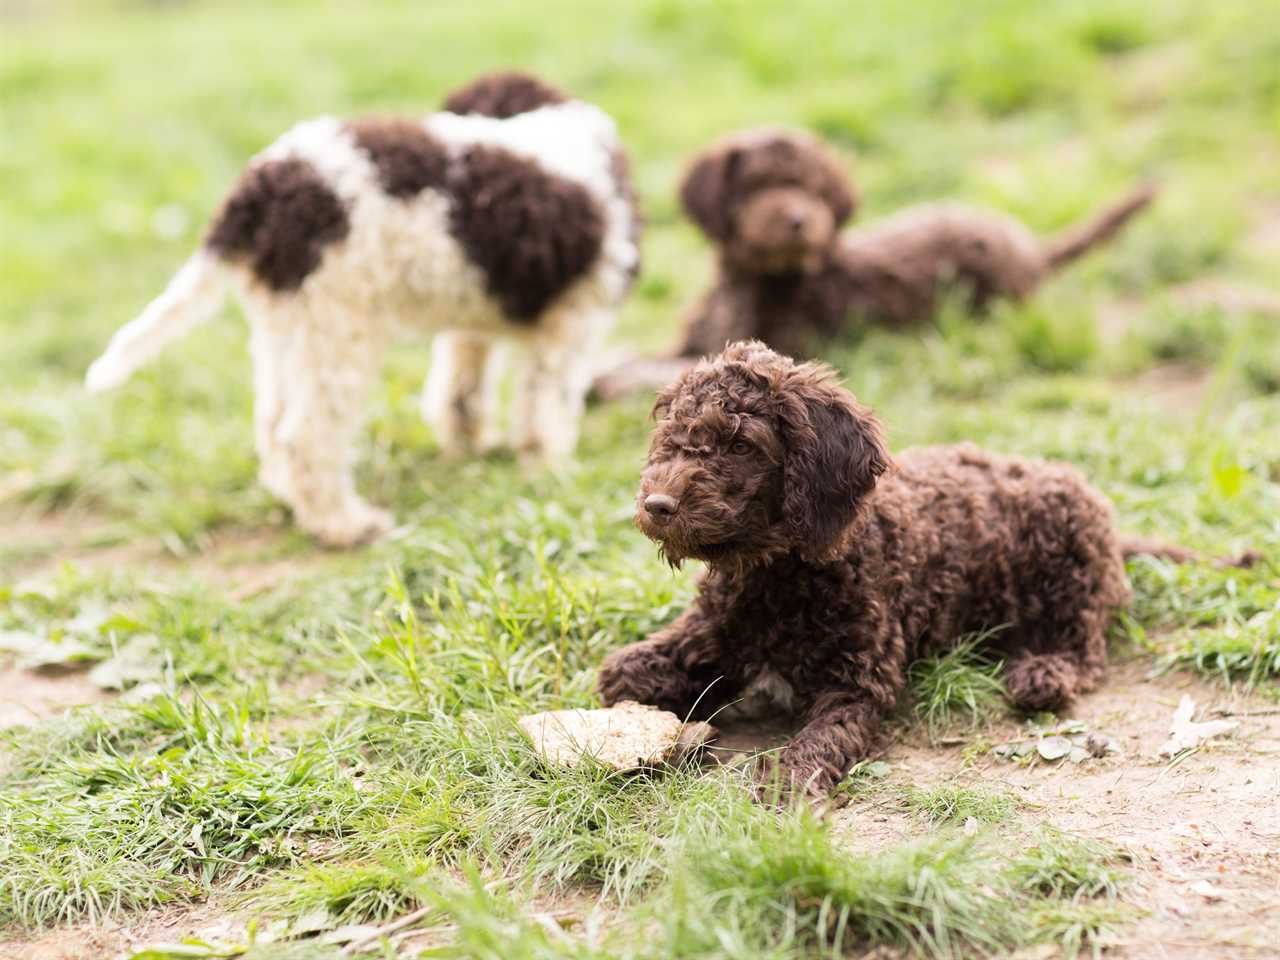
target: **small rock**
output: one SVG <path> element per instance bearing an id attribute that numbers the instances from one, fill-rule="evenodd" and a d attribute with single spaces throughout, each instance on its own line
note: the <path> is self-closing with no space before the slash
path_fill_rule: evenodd
<path id="1" fill-rule="evenodd" d="M 1190 885 L 1189 889 L 1209 901 L 1220 901 L 1225 899 L 1225 895 L 1222 891 L 1207 880 L 1201 880 L 1195 882 Z"/>

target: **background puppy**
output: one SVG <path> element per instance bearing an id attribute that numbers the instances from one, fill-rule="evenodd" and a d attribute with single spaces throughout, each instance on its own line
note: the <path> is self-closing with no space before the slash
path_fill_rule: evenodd
<path id="1" fill-rule="evenodd" d="M 596 378 L 595 391 L 604 399 L 666 382 L 699 357 L 717 352 L 730 342 L 755 338 L 788 355 L 809 356 L 820 340 L 836 335 L 852 321 L 904 327 L 931 318 L 944 291 L 958 287 L 977 311 L 999 296 L 1016 300 L 1027 297 L 1051 274 L 1110 237 L 1154 197 L 1154 187 L 1143 185 L 1090 219 L 1045 240 L 1015 219 L 999 213 L 953 204 L 921 204 L 864 227 L 841 231 L 856 210 L 858 198 L 839 158 L 816 138 L 799 130 L 761 128 L 730 135 L 709 147 L 691 161 L 679 193 L 686 213 L 718 248 L 716 281 L 687 314 L 679 346 L 669 357 L 629 358 Z"/>
<path id="2" fill-rule="evenodd" d="M 444 111 L 421 119 L 371 118 L 345 122 L 327 116 L 294 127 L 253 159 L 213 220 L 203 244 L 141 316 L 120 330 L 86 376 L 93 391 L 117 386 L 173 339 L 216 311 L 228 284 L 236 291 L 250 322 L 255 375 L 255 433 L 262 483 L 293 509 L 297 523 L 327 544 L 348 545 L 388 530 L 392 518 L 359 498 L 352 478 L 353 440 L 387 343 L 398 335 L 442 332 L 423 405 L 445 451 L 465 451 L 497 442 L 495 392 L 484 376 L 494 340 L 509 337 L 527 351 L 514 394 L 509 441 L 521 452 L 553 460 L 573 452 L 593 354 L 609 328 L 638 265 L 636 214 L 613 121 L 596 107 L 569 98 L 533 78 L 503 73 L 456 92 L 453 105 L 471 115 Z"/>
<path id="3" fill-rule="evenodd" d="M 1000 627 L 990 644 L 1004 660 L 1005 684 L 1014 703 L 1025 710 L 1059 709 L 1099 681 L 1106 662 L 1105 630 L 1114 612 L 1128 604 L 1129 590 L 1109 503 L 1069 465 L 998 456 L 965 446 L 917 449 L 891 460 L 877 419 L 836 383 L 826 365 L 796 363 L 755 342 L 737 344 L 695 367 L 658 397 L 657 422 L 637 498 L 635 522 L 673 565 L 695 558 L 709 565 L 694 604 L 667 628 L 606 658 L 597 683 L 606 705 L 629 699 L 708 720 L 722 710 L 794 715 L 804 725 L 775 758 L 785 782 L 825 795 L 876 745 L 882 716 L 894 707 L 911 660 L 952 646 L 967 633 Z"/>
<path id="4" fill-rule="evenodd" d="M 693 161 L 681 186 L 681 200 L 688 215 L 718 247 L 719 277 L 689 317 L 680 355 L 697 356 L 717 351 L 728 341 L 755 337 L 784 352 L 799 352 L 812 346 L 813 338 L 835 335 L 851 318 L 898 327 L 929 319 L 946 287 L 959 286 L 977 310 L 997 296 L 1020 300 L 1030 294 L 1052 273 L 1111 236 L 1155 195 L 1152 186 L 1143 185 L 1093 218 L 1043 240 L 1017 220 L 1003 214 L 951 204 L 919 204 L 868 226 L 839 232 L 856 207 L 856 197 L 838 159 L 815 138 L 799 131 L 765 128 L 733 135 L 711 146 Z"/>

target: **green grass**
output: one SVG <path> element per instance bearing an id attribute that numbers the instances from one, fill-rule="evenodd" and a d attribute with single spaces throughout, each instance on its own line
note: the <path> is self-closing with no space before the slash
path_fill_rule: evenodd
<path id="1" fill-rule="evenodd" d="M 885 421 L 893 446 L 960 441 L 1076 463 L 1115 503 L 1119 526 L 1219 555 L 1257 548 L 1265 560 L 1249 571 L 1138 560 L 1130 565 L 1136 601 L 1115 636 L 1177 665 L 1276 691 L 1274 611 L 1280 601 L 1280 367 L 1271 318 L 1181 307 L 1174 287 L 1210 274 L 1228 283 L 1274 285 L 1274 256 L 1250 240 L 1280 189 L 1280 49 L 1249 1 L 1131 3 L 993 0 L 965 10 L 937 0 L 881 11 L 824 4 L 620 2 L 605 15 L 577 0 L 540 5 L 368 3 L 356 18 L 301 3 L 79 1 L 4 12 L 0 82 L 0 215 L 6 243 L 0 269 L 0 628 L 1 669 L 19 656 L 80 665 L 127 697 L 0 736 L 0 940 L 33 929 L 215 895 L 261 921 L 377 922 L 423 904 L 453 956 L 809 956 L 860 943 L 904 945 L 932 955 L 1005 950 L 1043 938 L 1080 950 L 1126 918 L 1113 899 L 1124 866 L 1069 839 L 954 838 L 951 823 L 1013 823 L 1008 798 L 916 782 L 907 792 L 939 839 L 862 856 L 820 823 L 750 807 L 737 774 L 629 777 L 545 769 L 513 726 L 523 711 L 589 705 L 599 659 L 671 620 L 692 596 L 697 570 L 672 573 L 630 524 L 630 505 L 648 434 L 646 398 L 589 410 L 576 464 L 530 473 L 504 458 L 445 463 L 416 409 L 428 352 L 417 342 L 392 351 L 360 447 L 361 490 L 395 509 L 403 527 L 388 541 L 343 555 L 318 552 L 255 481 L 247 336 L 235 310 L 192 334 L 112 397 L 86 397 L 79 380 L 112 331 L 139 311 L 187 254 L 242 162 L 301 116 L 429 109 L 453 86 L 487 68 L 516 64 L 538 71 L 611 111 L 630 150 L 648 221 L 644 274 L 620 319 L 616 340 L 654 348 L 674 338 L 682 309 L 708 281 L 712 257 L 675 205 L 682 162 L 718 133 L 778 121 L 813 127 L 848 155 L 868 218 L 943 195 L 1008 210 L 1044 232 L 1063 227 L 1143 176 L 1165 184 L 1162 199 L 1114 244 L 1051 281 L 1033 302 L 974 319 L 950 302 L 932 326 L 909 332 L 866 331 L 829 346 L 826 356 Z M 913 708 L 935 738 L 1000 710 L 998 667 L 967 646 L 912 669 Z M 1133 378 L 1169 362 L 1204 372 L 1207 390 L 1176 408 L 1137 396 Z M 528 915 L 542 897 L 599 903 L 608 929 L 553 931 Z M 336 947 L 296 941 L 254 945 L 248 957 L 336 957 Z M 1121 300 L 1132 315 L 1123 331 L 1099 322 L 1103 306 Z"/>
<path id="2" fill-rule="evenodd" d="M 971 819 L 980 824 L 996 824 L 1010 819 L 1016 812 L 1017 804 L 1014 798 L 1005 793 L 987 791 L 983 789 L 950 785 L 907 788 L 903 798 L 906 809 L 932 824 L 950 823 L 963 824 Z"/>
<path id="3" fill-rule="evenodd" d="M 983 646 L 995 632 L 990 632 L 962 639 L 949 651 L 916 660 L 909 669 L 908 678 L 912 716 L 927 727 L 930 738 L 934 739 L 957 726 L 966 725 L 971 728 L 1001 713 L 1005 708 L 1005 692 L 1001 676 L 1002 662 L 992 659 Z"/>

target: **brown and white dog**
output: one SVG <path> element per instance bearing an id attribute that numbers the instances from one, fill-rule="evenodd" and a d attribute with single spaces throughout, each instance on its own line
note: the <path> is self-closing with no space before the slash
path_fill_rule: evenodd
<path id="1" fill-rule="evenodd" d="M 507 441 L 521 453 L 554 461 L 573 453 L 592 361 L 638 268 L 637 217 L 615 124 L 605 113 L 525 75 L 488 76 L 449 97 L 446 110 L 420 118 L 317 119 L 297 125 L 253 158 L 215 217 L 202 244 L 156 300 L 117 334 L 86 376 L 90 390 L 113 388 L 158 354 L 163 346 L 215 312 L 230 285 L 248 315 L 255 374 L 255 432 L 262 484 L 292 508 L 297 523 L 328 545 L 347 545 L 374 537 L 391 527 L 391 516 L 358 496 L 352 476 L 354 438 L 387 344 L 400 335 L 437 334 L 424 408 L 445 451 L 469 451 L 501 444 L 491 359 L 500 340 L 522 347 Z"/>

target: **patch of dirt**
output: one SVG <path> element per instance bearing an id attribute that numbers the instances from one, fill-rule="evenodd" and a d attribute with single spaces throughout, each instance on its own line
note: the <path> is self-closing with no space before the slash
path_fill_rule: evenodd
<path id="1" fill-rule="evenodd" d="M 211 533 L 200 549 L 178 554 L 159 538 L 122 538 L 119 528 L 77 512 L 29 513 L 0 517 L 0 525 L 6 530 L 5 555 L 0 558 L 0 579 L 37 580 L 68 564 L 87 573 L 127 569 L 144 579 L 170 581 L 186 577 L 204 580 L 224 590 L 230 600 L 243 600 L 305 576 L 342 560 L 343 554 L 329 552 L 302 541 L 302 547 L 287 528 L 232 529 Z"/>
<path id="2" fill-rule="evenodd" d="M 1169 291 L 1169 299 L 1177 306 L 1203 310 L 1216 309 L 1228 314 L 1256 313 L 1280 317 L 1280 293 L 1260 286 L 1236 283 L 1212 277 L 1208 277 L 1180 285 Z M 1277 248 L 1275 256 L 1280 257 L 1280 216 L 1277 216 L 1275 227 Z"/>
<path id="3" fill-rule="evenodd" d="M 111 696 L 88 679 L 84 672 L 69 672 L 47 673 L 15 668 L 0 668 L 0 729 L 31 724 L 60 714 L 72 707 L 106 700 Z"/>
<path id="4" fill-rule="evenodd" d="M 892 783 L 935 784 L 947 782 L 1006 790 L 1021 802 L 1020 819 L 1026 824 L 1047 823 L 1081 836 L 1114 843 L 1133 854 L 1135 882 L 1121 897 L 1145 913 L 1106 955 L 1135 960 L 1217 960 L 1276 957 L 1280 948 L 1280 738 L 1280 719 L 1273 702 L 1233 692 L 1184 674 L 1148 679 L 1146 661 L 1113 666 L 1108 684 L 1082 699 L 1071 715 L 1091 729 L 1118 739 L 1122 753 L 1083 762 L 1017 764 L 986 754 L 967 765 L 959 749 L 932 748 L 924 742 L 898 741 L 888 753 Z M 1172 764 L 1157 755 L 1181 695 L 1190 694 L 1207 716 L 1214 707 L 1234 712 L 1240 725 L 1232 737 L 1216 740 Z M 837 827 L 858 850 L 875 849 L 929 829 L 874 799 L 832 814 Z M 982 732 L 982 737 L 999 740 L 1021 736 L 1024 730 L 1010 719 Z"/>
<path id="5" fill-rule="evenodd" d="M 1169 412 L 1179 414 L 1195 413 L 1204 407 L 1214 378 L 1213 370 L 1186 364 L 1170 363 L 1150 368 L 1124 382 L 1123 386 L 1126 391 L 1148 401 Z"/>
<path id="6" fill-rule="evenodd" d="M 1131 110 L 1148 110 L 1159 107 L 1167 102 L 1180 79 L 1197 70 L 1199 55 L 1192 42 L 1178 42 L 1170 44 L 1146 47 L 1132 52 L 1117 60 L 1114 81 L 1120 102 Z"/>
<path id="7" fill-rule="evenodd" d="M 1095 320 L 1099 338 L 1103 345 L 1114 345 L 1120 343 L 1141 318 L 1147 302 L 1141 297 L 1127 296 L 1106 301 L 1098 305 L 1095 310 Z"/>
<path id="8" fill-rule="evenodd" d="M 103 960 L 126 957 L 140 948 L 157 943 L 175 943 L 186 937 L 237 942 L 244 941 L 245 923 L 225 913 L 225 909 L 211 903 L 199 903 L 153 909 L 115 921 L 107 921 L 97 924 L 75 924 L 31 934 L 18 930 L 0 928 L 0 960 Z"/>
<path id="9" fill-rule="evenodd" d="M 1260 204 L 1254 226 L 1246 240 L 1246 244 L 1261 257 L 1273 261 L 1280 257 L 1280 200 L 1273 200 Z"/>

